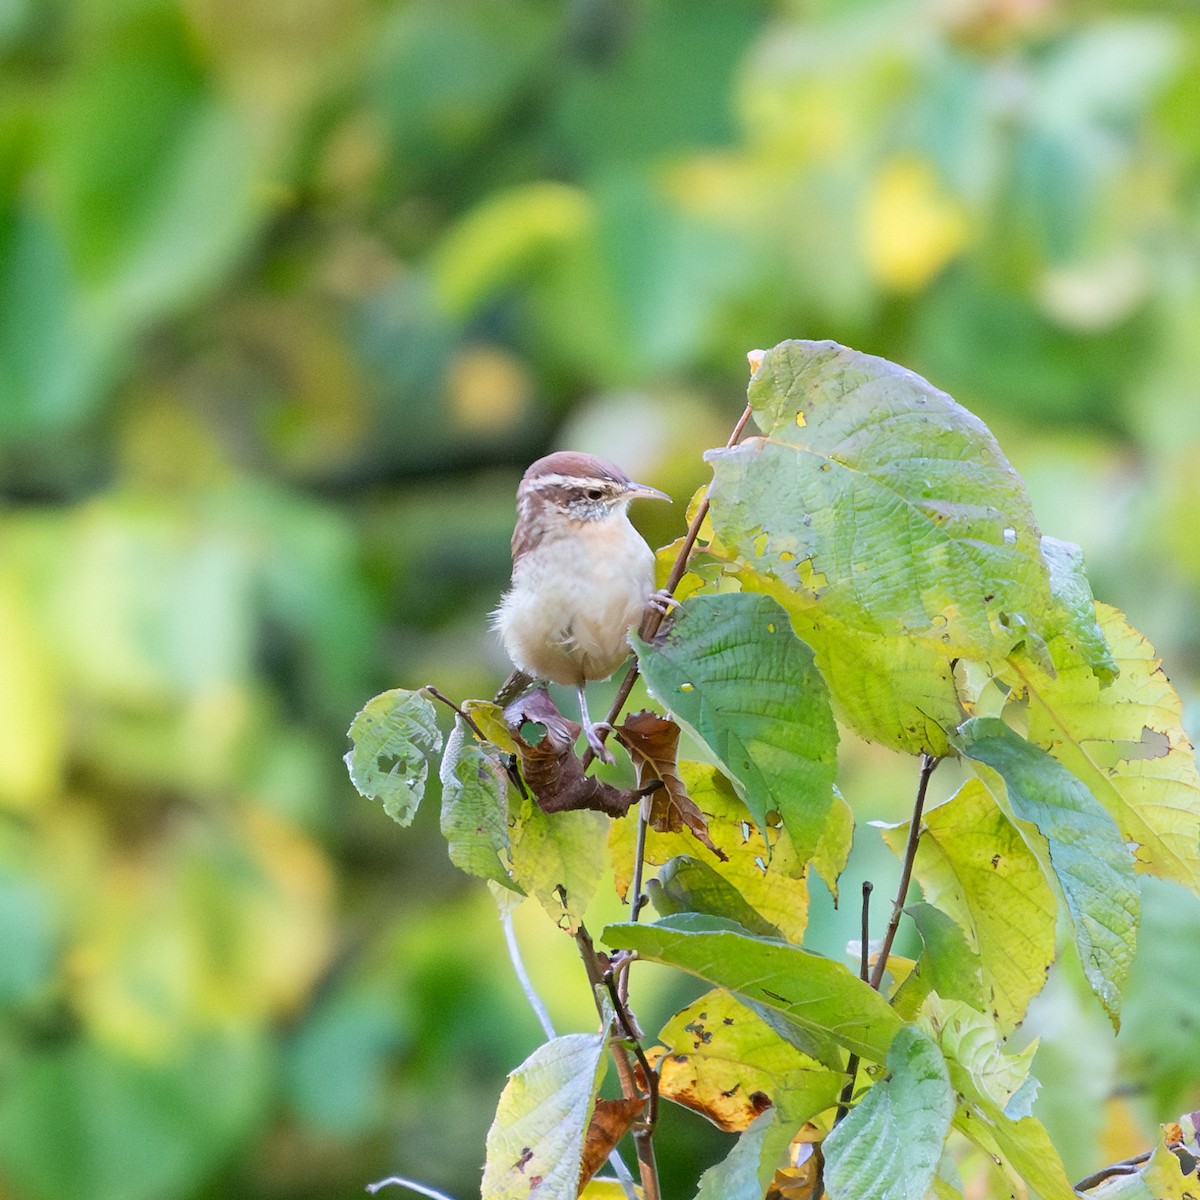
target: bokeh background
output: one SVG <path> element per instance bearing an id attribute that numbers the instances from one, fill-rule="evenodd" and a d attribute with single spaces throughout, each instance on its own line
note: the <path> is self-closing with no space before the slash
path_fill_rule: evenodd
<path id="1" fill-rule="evenodd" d="M 1122 607 L 1160 649 L 1197 733 L 1200 650 L 1200 9 L 1190 0 L 0 0 L 0 1196 L 14 1200 L 352 1197 L 366 1181 L 398 1171 L 466 1198 L 477 1191 L 484 1135 L 504 1077 L 541 1039 L 511 975 L 490 897 L 446 862 L 433 797 L 407 832 L 351 790 L 340 761 L 352 713 L 378 689 L 435 682 L 453 696 L 490 696 L 507 668 L 485 622 L 506 580 L 514 483 L 531 458 L 563 444 L 605 453 L 679 501 L 638 515 L 655 545 L 681 531 L 683 500 L 708 476 L 699 452 L 722 441 L 743 404 L 747 351 L 791 336 L 832 338 L 914 367 L 987 419 L 1028 482 L 1044 530 L 1083 544 L 1098 597 Z M 1146 1146 L 1159 1122 L 1198 1105 L 1200 910 L 1182 891 L 1148 888 L 1146 929 L 1119 1039 L 1063 969 L 1034 1009 L 1043 1115 L 1075 1176 Z M 589 1028 L 589 999 L 570 944 L 527 904 L 517 917 L 531 972 L 562 1029 Z M 846 738 L 842 787 L 863 820 L 904 814 L 916 766 Z M 731 1141 L 686 1114 L 669 1114 L 660 1141 L 668 1200 L 682 1200 Z M 813 944 L 839 955 L 857 928 L 856 903 L 839 910 L 814 900 Z M 845 892 L 869 875 L 886 895 L 890 859 L 864 824 Z M 646 971 L 640 1009 L 650 1029 L 690 993 Z M 621 909 L 600 900 L 595 926 Z"/>

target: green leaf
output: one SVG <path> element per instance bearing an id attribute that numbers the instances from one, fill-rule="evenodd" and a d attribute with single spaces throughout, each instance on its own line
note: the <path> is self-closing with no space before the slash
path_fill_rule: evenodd
<path id="1" fill-rule="evenodd" d="M 707 863 L 689 856 L 681 855 L 669 860 L 656 878 L 648 881 L 647 890 L 656 911 L 663 916 L 694 912 L 724 918 L 742 926 L 749 932 L 767 937 L 783 938 L 781 931 L 758 914 L 745 900 L 733 885 Z"/>
<path id="2" fill-rule="evenodd" d="M 66 429 L 103 400 L 116 345 L 100 331 L 82 299 L 60 238 L 40 213 L 0 200 L 0 308 L 5 316 L 0 322 L 0 432 L 6 437 Z"/>
<path id="3" fill-rule="evenodd" d="M 1006 1109 L 1017 1092 L 1013 1090 L 1024 1073 L 1027 1054 L 1011 1059 L 999 1054 L 1000 1028 L 964 1006 L 948 1004 L 933 1011 L 930 1023 L 944 1056 L 952 1084 L 959 1097 L 953 1126 L 994 1159 L 1004 1170 L 1029 1184 L 1045 1200 L 1077 1200 L 1059 1157 L 1044 1127 L 1033 1116 L 1010 1114 Z"/>
<path id="4" fill-rule="evenodd" d="M 947 736 L 965 717 L 955 686 L 951 653 L 946 648 L 928 642 L 864 631 L 834 618 L 778 580 L 746 568 L 737 573 L 744 590 L 770 594 L 786 608 L 796 634 L 813 649 L 817 666 L 827 683 L 838 717 L 863 737 L 904 753 L 944 757 L 950 752 Z"/>
<path id="5" fill-rule="evenodd" d="M 725 1158 L 701 1174 L 696 1200 L 760 1200 L 778 1161 L 795 1132 L 776 1109 L 762 1114 L 739 1138 Z"/>
<path id="6" fill-rule="evenodd" d="M 1042 749 L 1026 741 L 996 718 L 976 718 L 963 724 L 954 743 L 963 755 L 988 765 L 1003 778 L 1011 806 L 1019 819 L 1034 823 L 1048 845 L 1050 861 L 1066 899 L 1076 943 L 1088 982 L 1116 1026 L 1119 1022 L 1120 991 L 1133 959 L 1141 904 L 1131 855 L 1110 815 L 1063 765 Z"/>
<path id="7" fill-rule="evenodd" d="M 519 892 L 503 863 L 509 847 L 508 804 L 508 777 L 496 758 L 476 742 L 461 719 L 456 717 L 454 730 L 448 738 L 439 773 L 442 786 L 441 831 L 448 842 L 450 861 L 467 873 L 495 882 Z"/>
<path id="8" fill-rule="evenodd" d="M 825 1164 L 824 1181 L 830 1200 L 923 1200 L 937 1170 L 956 1105 L 945 1062 L 936 1044 L 923 1031 L 907 1026 L 898 1032 L 887 1055 L 888 1077 L 874 1085 L 824 1141 Z"/>
<path id="9" fill-rule="evenodd" d="M 607 866 L 605 839 L 609 819 L 598 812 L 574 811 L 546 814 L 530 799 L 525 799 L 512 829 L 509 857 L 513 882 L 522 890 L 536 898 L 557 925 L 570 933 L 575 932 Z"/>
<path id="10" fill-rule="evenodd" d="M 1042 554 L 1049 568 L 1051 589 L 1060 609 L 1063 622 L 1062 635 L 1074 651 L 1074 657 L 1085 662 L 1104 686 L 1117 677 L 1119 670 L 1103 631 L 1096 618 L 1096 606 L 1086 574 L 1081 548 L 1075 544 L 1044 536 L 1042 540 Z"/>
<path id="11" fill-rule="evenodd" d="M 673 834 L 647 830 L 645 853 L 646 863 L 662 866 L 678 856 L 695 857 L 729 885 L 758 917 L 738 916 L 732 909 L 724 914 L 752 931 L 766 932 L 771 927 L 796 944 L 802 941 L 807 921 L 808 891 L 804 863 L 797 857 L 787 831 L 776 825 L 768 829 L 769 842 L 764 840 L 728 779 L 713 765 L 682 761 L 678 765 L 679 773 L 706 822 L 711 841 L 727 858 L 719 861 L 685 829 Z M 635 850 L 636 820 L 631 817 L 613 822 L 609 839 L 619 895 L 627 895 Z"/>
<path id="12" fill-rule="evenodd" d="M 590 1117 L 604 1072 L 606 1038 L 600 1034 L 575 1034 L 556 1038 L 537 1049 L 522 1065 L 512 1072 L 503 1091 L 486 1143 L 487 1149 L 481 1200 L 575 1200 L 578 1191 L 583 1147 Z"/>
<path id="13" fill-rule="evenodd" d="M 838 738 L 825 684 L 815 666 L 811 650 L 794 636 L 786 614 L 776 602 L 763 595 L 731 593 L 693 597 L 677 608 L 665 638 L 650 644 L 634 639 L 641 669 L 651 693 L 714 754 L 746 803 L 760 830 L 766 830 L 768 813 L 778 812 L 802 862 L 815 851 L 832 802 Z"/>
<path id="14" fill-rule="evenodd" d="M 427 754 L 437 753 L 442 744 L 442 736 L 436 725 L 432 703 L 418 692 L 394 688 L 375 697 L 356 715 L 348 733 L 354 747 L 344 756 L 352 782 L 361 795 L 381 802 L 387 814 L 403 826 L 410 824 L 422 797 L 428 772 Z"/>
<path id="15" fill-rule="evenodd" d="M 984 981 L 986 1005 L 1004 1030 L 1009 1031 L 1021 1020 L 1031 998 L 1042 988 L 1055 951 L 1056 902 L 1038 860 L 980 780 L 969 779 L 950 800 L 926 813 L 913 871 L 928 901 L 948 913 L 964 931 L 972 948 L 978 955 Z M 883 829 L 884 839 L 897 855 L 902 854 L 907 835 L 906 823 Z"/>
<path id="16" fill-rule="evenodd" d="M 952 1060 L 968 1074 L 977 1093 L 987 1098 L 1007 1111 L 1014 1097 L 1030 1083 L 1030 1067 L 1037 1045 L 1036 1040 L 1014 1055 L 1004 1054 L 1002 1033 L 993 1019 L 964 1003 L 935 996 L 928 1000 L 922 1011 L 921 1024 L 929 1029 L 948 1060 Z"/>
<path id="17" fill-rule="evenodd" d="M 1112 814 L 1124 840 L 1134 844 L 1134 859 L 1137 870 L 1171 879 L 1200 894 L 1200 785 L 1194 751 L 1183 729 L 1181 703 L 1151 645 L 1115 610 L 1098 603 L 1095 612 L 1121 674 L 1104 688 L 1086 663 L 1055 658 L 1055 674 L 1027 661 L 1010 661 L 1008 678 L 1020 698 L 1028 698 L 1028 737 L 1065 765 Z"/>
<path id="18" fill-rule="evenodd" d="M 917 928 L 923 947 L 915 968 L 898 988 L 892 1000 L 898 1012 L 907 1017 L 913 1017 L 931 991 L 944 999 L 964 1001 L 975 1006 L 983 1003 L 983 984 L 979 957 L 960 926 L 946 913 L 930 904 L 918 903 L 906 907 L 904 911 Z"/>
<path id="19" fill-rule="evenodd" d="M 693 1109 L 727 1131 L 744 1131 L 770 1105 L 781 1111 L 793 1131 L 806 1121 L 836 1104 L 845 1076 L 824 1068 L 779 1035 L 755 1013 L 724 990 L 713 990 L 680 1011 L 663 1028 L 658 1036 L 662 1047 L 654 1052 L 660 1075 L 660 1095 Z"/>
<path id="20" fill-rule="evenodd" d="M 1038 629 L 1052 609 L 1048 572 L 1040 551 L 1041 536 L 1020 479 L 983 423 L 920 377 L 892 363 L 827 342 L 786 341 L 768 352 L 750 384 L 749 398 L 763 435 L 707 455 L 713 466 L 712 517 L 715 534 L 753 568 L 785 583 L 817 612 L 863 632 L 933 643 L 946 654 L 980 658 L 1006 655 L 1030 628 Z"/>
<path id="21" fill-rule="evenodd" d="M 714 918 L 685 915 L 665 918 L 651 925 L 620 924 L 607 927 L 603 940 L 614 948 L 636 950 L 642 957 L 674 966 L 781 1013 L 802 1035 L 803 1049 L 826 1065 L 839 1064 L 838 1045 L 875 1062 L 882 1062 L 902 1021 L 884 999 L 841 964 L 783 942 L 758 938 Z"/>

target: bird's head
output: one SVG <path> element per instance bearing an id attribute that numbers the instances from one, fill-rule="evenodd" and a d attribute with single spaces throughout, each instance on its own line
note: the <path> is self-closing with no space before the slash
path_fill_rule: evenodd
<path id="1" fill-rule="evenodd" d="M 518 506 L 522 515 L 532 518 L 537 514 L 577 522 L 601 521 L 623 514 L 631 500 L 638 498 L 670 500 L 669 496 L 657 489 L 632 481 L 623 470 L 611 462 L 593 455 L 562 450 L 535 461 L 525 473 L 518 490 Z"/>

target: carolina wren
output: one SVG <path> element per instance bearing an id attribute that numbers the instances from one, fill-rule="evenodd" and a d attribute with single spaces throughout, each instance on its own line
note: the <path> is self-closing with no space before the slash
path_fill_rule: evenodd
<path id="1" fill-rule="evenodd" d="M 586 681 L 608 679 L 629 653 L 628 630 L 640 624 L 654 597 L 654 554 L 628 520 L 627 508 L 633 498 L 671 499 L 663 492 L 632 481 L 618 466 L 596 456 L 569 451 L 553 453 L 534 462 L 526 471 L 517 491 L 518 518 L 512 538 L 513 579 L 492 619 L 516 668 L 535 678 L 575 687 L 579 698 L 581 721 L 590 748 L 605 761 L 613 761 L 588 714 L 585 687 Z"/>

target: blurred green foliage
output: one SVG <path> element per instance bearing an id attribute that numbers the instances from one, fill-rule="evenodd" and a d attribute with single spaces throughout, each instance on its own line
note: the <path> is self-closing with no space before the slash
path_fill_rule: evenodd
<path id="1" fill-rule="evenodd" d="M 0 1194 L 23 1198 L 304 1197 L 340 1193 L 397 1170 L 469 1197 L 502 1078 L 540 1039 L 509 972 L 491 909 L 444 860 L 429 807 L 409 839 L 352 792 L 339 761 L 350 716 L 375 691 L 430 680 L 454 695 L 490 695 L 507 667 L 484 622 L 506 578 L 512 490 L 523 465 L 555 444 L 598 450 L 683 499 L 708 476 L 698 452 L 721 441 L 742 403 L 746 350 L 793 336 L 829 337 L 910 365 L 986 418 L 1028 481 L 1044 530 L 1082 543 L 1098 596 L 1124 609 L 1162 651 L 1195 723 L 1200 685 L 1200 12 L 1179 0 L 240 0 L 1 0 L 0 5 L 0 1063 Z M 1196 1104 L 1200 1036 L 1187 998 L 1200 914 L 1180 893 L 1155 887 L 1118 1040 L 1060 972 L 1028 1025 L 1043 1034 L 1041 1110 L 1070 1169 L 1084 1172 L 1150 1144 L 1154 1124 Z M 586 989 L 566 941 L 524 909 L 519 924 L 535 978 L 563 1026 L 588 1029 Z M 899 817 L 912 783 L 902 760 L 859 746 L 840 783 L 861 816 Z M 668 1196 L 682 1200 L 727 1142 L 672 1113 L 661 1140 Z M 856 918 L 828 909 L 812 925 L 834 954 L 855 934 Z M 887 878 L 887 852 L 865 847 L 847 877 Z M 646 515 L 651 540 L 677 536 L 679 511 Z M 662 996 L 641 1013 L 650 1026 L 684 998 Z"/>

